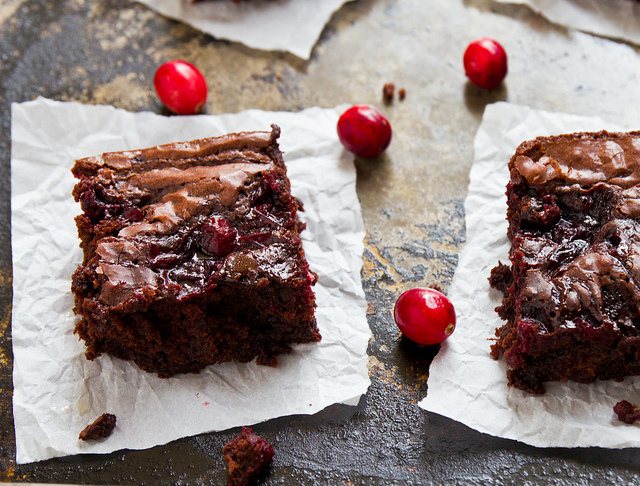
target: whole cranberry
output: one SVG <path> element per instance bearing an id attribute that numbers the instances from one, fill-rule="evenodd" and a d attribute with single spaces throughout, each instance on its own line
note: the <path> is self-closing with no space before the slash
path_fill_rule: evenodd
<path id="1" fill-rule="evenodd" d="M 367 105 L 355 105 L 344 112 L 340 117 L 337 126 L 338 137 L 346 149 L 358 156 L 366 158 L 373 158 L 378 156 L 384 152 L 391 142 L 392 134 L 391 126 L 388 120 L 377 108 Z"/>
<path id="2" fill-rule="evenodd" d="M 207 95 L 207 85 L 204 77 L 196 67 L 186 61 L 178 60 L 172 60 L 161 65 L 155 73 L 154 82 L 155 89 L 162 103 L 171 111 L 177 114 L 195 114 L 201 111 L 206 101 Z"/>
<path id="3" fill-rule="evenodd" d="M 229 221 L 221 217 L 211 216 L 202 223 L 201 235 L 199 241 L 200 247 L 205 254 L 219 258 L 225 256 L 231 252 L 235 244 L 236 236 L 236 231 Z"/>
<path id="4" fill-rule="evenodd" d="M 456 317 L 454 307 L 448 298 L 440 292 L 431 288 L 414 288 L 401 294 L 394 307 L 394 319 L 401 332 L 409 339 L 421 345 L 431 345 L 440 343 L 449 337 L 456 327 Z"/>
<path id="5" fill-rule="evenodd" d="M 503 47 L 495 40 L 488 38 L 481 38 L 470 43 L 465 51 L 463 61 L 466 74 L 472 83 L 484 89 L 493 89 L 500 85 L 504 79 L 507 73 L 507 56 Z"/>

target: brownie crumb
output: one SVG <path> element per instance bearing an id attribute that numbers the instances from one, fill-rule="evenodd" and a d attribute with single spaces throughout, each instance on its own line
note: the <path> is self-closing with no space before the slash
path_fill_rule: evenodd
<path id="1" fill-rule="evenodd" d="M 271 460 L 274 454 L 274 449 L 265 439 L 257 435 L 249 428 L 243 427 L 241 433 L 225 445 L 223 449 L 224 454 L 224 458 L 228 465 L 228 475 L 227 482 L 228 486 L 246 486 L 250 483 L 251 479 L 258 475 Z"/>
<path id="2" fill-rule="evenodd" d="M 385 83 L 383 87 L 383 98 L 385 102 L 389 102 L 393 101 L 395 93 L 395 84 L 393 83 Z"/>
<path id="3" fill-rule="evenodd" d="M 377 309 L 375 305 L 374 304 L 369 302 L 367 305 L 366 314 L 369 315 L 374 315 L 377 313 Z"/>
<path id="4" fill-rule="evenodd" d="M 434 284 L 429 285 L 429 289 L 430 288 L 437 291 L 441 293 L 443 293 L 443 291 L 439 284 L 434 283 Z"/>
<path id="5" fill-rule="evenodd" d="M 511 285 L 513 280 L 513 274 L 512 270 L 510 266 L 506 265 L 499 261 L 497 266 L 492 269 L 488 280 L 491 287 L 502 292 L 506 296 L 508 293 L 508 289 Z"/>
<path id="6" fill-rule="evenodd" d="M 640 420 L 640 412 L 637 406 L 631 403 L 626 400 L 622 400 L 615 405 L 613 409 L 617 416 L 619 420 L 627 424 L 632 424 L 639 420 Z"/>
<path id="7" fill-rule="evenodd" d="M 116 416 L 108 413 L 104 413 L 94 421 L 94 422 L 83 429 L 79 435 L 79 439 L 84 441 L 93 440 L 109 437 L 116 425 Z"/>
<path id="8" fill-rule="evenodd" d="M 406 89 L 402 88 L 398 91 L 399 100 L 403 101 L 406 97 Z"/>

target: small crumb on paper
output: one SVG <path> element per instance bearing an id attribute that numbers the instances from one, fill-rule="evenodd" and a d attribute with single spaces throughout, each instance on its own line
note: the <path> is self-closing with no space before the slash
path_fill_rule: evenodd
<path id="1" fill-rule="evenodd" d="M 116 425 L 116 416 L 108 413 L 104 413 L 89 425 L 82 430 L 79 435 L 79 439 L 85 441 L 102 439 L 110 436 Z"/>
<path id="2" fill-rule="evenodd" d="M 613 408 L 614 412 L 619 420 L 627 424 L 632 424 L 640 420 L 640 411 L 637 406 L 633 404 L 626 400 L 622 400 L 617 403 Z"/>

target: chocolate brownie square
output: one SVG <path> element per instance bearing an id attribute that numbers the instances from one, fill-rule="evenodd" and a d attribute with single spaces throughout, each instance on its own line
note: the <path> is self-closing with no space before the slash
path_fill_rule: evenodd
<path id="1" fill-rule="evenodd" d="M 497 339 L 491 348 L 494 359 L 503 356 L 508 366 L 507 373 L 509 384 L 532 393 L 544 393 L 544 382 L 570 380 L 587 383 L 600 379 L 622 380 L 626 376 L 640 373 L 640 132 L 618 133 L 599 132 L 543 137 L 521 144 L 509 162 L 510 180 L 507 186 L 507 194 L 511 268 L 500 263 L 492 273 L 490 284 L 504 292 L 504 299 L 497 311 L 506 324 L 496 330 Z"/>
<path id="2" fill-rule="evenodd" d="M 78 181 L 72 192 L 83 212 L 75 219 L 85 258 L 72 277 L 76 313 L 82 318 L 74 330 L 85 343 L 88 360 L 105 353 L 134 362 L 142 369 L 166 377 L 176 373 L 195 372 L 210 364 L 232 361 L 247 362 L 256 358 L 259 364 L 275 365 L 277 354 L 289 352 L 292 344 L 320 341 L 315 318 L 315 299 L 312 286 L 317 278 L 306 261 L 299 233 L 303 228 L 296 215 L 302 203 L 291 194 L 285 165 L 277 141 L 281 131 L 274 125 L 271 132 L 236 133 L 219 137 L 165 145 L 139 150 L 110 153 L 78 160 L 72 170 Z"/>

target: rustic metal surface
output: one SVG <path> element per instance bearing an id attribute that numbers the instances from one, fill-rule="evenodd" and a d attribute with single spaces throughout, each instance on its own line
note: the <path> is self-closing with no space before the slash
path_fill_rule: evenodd
<path id="1" fill-rule="evenodd" d="M 195 63 L 204 72 L 211 90 L 207 113 L 237 112 L 244 109 L 295 110 L 314 105 L 326 107 L 357 102 L 377 104 L 389 115 L 395 135 L 388 153 L 375 162 L 358 161 L 358 186 L 367 232 L 363 282 L 370 306 L 369 323 L 374 335 L 369 347 L 372 386 L 357 408 L 334 406 L 312 417 L 285 417 L 253 427 L 275 446 L 277 453 L 260 485 L 342 485 L 459 484 L 464 485 L 639 484 L 640 454 L 639 450 L 567 449 L 540 449 L 480 434 L 458 423 L 417 409 L 416 402 L 427 393 L 428 366 L 434 351 L 419 349 L 399 338 L 390 312 L 400 290 L 438 282 L 446 290 L 455 269 L 458 249 L 464 241 L 463 204 L 472 156 L 472 142 L 486 103 L 503 100 L 538 108 L 600 117 L 640 127 L 640 49 L 628 45 L 555 27 L 524 7 L 493 4 L 488 0 L 357 0 L 346 5 L 330 20 L 308 63 L 287 54 L 261 52 L 206 36 L 127 0 L 4 0 L 0 5 L 0 303 L 0 481 L 49 483 L 223 485 L 226 473 L 221 449 L 237 430 L 183 439 L 151 450 L 118 452 L 104 456 L 71 457 L 16 466 L 12 411 L 10 200 L 10 103 L 31 100 L 38 96 L 166 113 L 152 91 L 153 74 L 160 62 L 179 57 Z M 467 84 L 460 62 L 467 42 L 484 35 L 500 39 L 510 56 L 510 72 L 503 88 L 485 93 Z M 407 89 L 407 99 L 386 105 L 381 101 L 382 84 L 391 81 Z"/>

